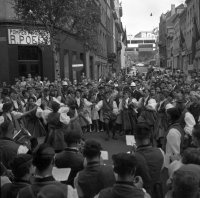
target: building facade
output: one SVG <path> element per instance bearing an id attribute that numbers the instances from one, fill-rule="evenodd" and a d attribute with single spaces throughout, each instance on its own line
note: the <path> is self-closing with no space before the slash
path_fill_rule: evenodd
<path id="1" fill-rule="evenodd" d="M 142 31 L 135 35 L 136 36 L 128 35 L 126 53 L 129 59 L 134 62 L 143 62 L 147 63 L 155 58 L 157 47 L 157 39 L 158 35 L 156 31 L 152 30 L 154 31 Z"/>
<path id="2" fill-rule="evenodd" d="M 162 14 L 160 18 L 159 40 L 160 64 L 164 67 L 172 69 L 180 69 L 186 73 L 191 71 L 195 71 L 199 70 L 200 58 L 200 16 L 199 12 L 200 6 L 200 2 L 197 0 L 186 0 L 185 3 L 178 6 L 172 5 L 171 7 L 171 11 L 167 12 L 166 14 Z"/>
<path id="3" fill-rule="evenodd" d="M 101 21 L 98 28 L 98 34 L 96 35 L 98 40 L 98 49 L 96 52 L 86 51 L 82 43 L 72 36 L 67 35 L 67 39 L 65 39 L 66 35 L 62 34 L 58 36 L 62 42 L 57 47 L 57 58 L 58 56 L 57 67 L 55 67 L 54 59 L 52 51 L 51 44 L 41 45 L 38 42 L 42 40 L 37 35 L 31 34 L 23 30 L 23 26 L 16 19 L 16 15 L 14 11 L 13 6 L 10 2 L 10 0 L 1 0 L 0 3 L 0 76 L 0 82 L 12 82 L 15 78 L 19 78 L 21 76 L 26 76 L 30 73 L 34 76 L 48 77 L 52 81 L 58 78 L 69 78 L 71 81 L 75 79 L 79 80 L 82 73 L 85 73 L 86 77 L 92 79 L 97 79 L 101 76 L 107 74 L 109 69 L 108 60 L 108 53 L 117 52 L 115 46 L 118 41 L 121 42 L 121 38 L 120 31 L 116 31 L 114 15 L 115 6 L 112 8 L 111 2 L 115 5 L 114 0 L 97 0 L 97 4 L 101 10 Z M 73 67 L 78 63 L 80 63 L 84 66 L 80 68 Z M 116 17 L 120 22 L 120 15 Z"/>

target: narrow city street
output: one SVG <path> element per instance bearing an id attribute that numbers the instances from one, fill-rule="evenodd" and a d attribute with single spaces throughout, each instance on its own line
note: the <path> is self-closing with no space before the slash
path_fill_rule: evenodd
<path id="1" fill-rule="evenodd" d="M 1 198 L 186 198 L 200 198 L 200 0 L 63 0 L 0 0 L 0 174 L 0 184 Z"/>

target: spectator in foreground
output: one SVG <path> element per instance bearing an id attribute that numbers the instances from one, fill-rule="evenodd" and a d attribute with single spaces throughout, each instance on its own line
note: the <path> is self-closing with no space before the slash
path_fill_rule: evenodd
<path id="1" fill-rule="evenodd" d="M 200 126 L 198 123 L 196 126 L 195 124 L 192 134 L 192 143 L 194 147 L 200 148 Z"/>
<path id="2" fill-rule="evenodd" d="M 150 181 L 148 177 L 144 177 L 144 185 L 145 189 L 149 192 L 152 197 L 162 197 L 162 192 L 161 175 L 161 171 L 164 166 L 164 153 L 161 149 L 153 147 L 150 140 L 151 136 L 151 130 L 150 126 L 146 123 L 141 123 L 137 125 L 137 126 L 135 138 L 136 138 L 137 150 L 136 148 L 135 156 L 138 163 L 138 167 L 136 173 L 136 175 L 138 175 L 142 177 L 142 179 L 144 175 L 150 176 Z M 145 167 L 147 167 L 147 172 L 145 175 Z"/>
<path id="3" fill-rule="evenodd" d="M 81 135 L 79 132 L 75 131 L 70 131 L 70 132 L 65 134 L 65 141 L 67 145 L 67 147 L 60 153 L 56 154 L 55 159 L 55 163 L 56 167 L 61 168 L 71 168 L 71 170 L 68 179 L 66 183 L 72 186 L 74 186 L 74 179 L 79 171 L 83 169 L 83 165 L 84 159 L 82 153 L 81 154 L 78 147 L 78 143 L 79 145 L 81 141 Z"/>
<path id="4" fill-rule="evenodd" d="M 112 160 L 113 158 L 114 170 L 114 171 L 117 175 L 117 180 L 113 187 L 107 188 L 100 191 L 98 198 L 114 198 L 116 197 L 121 198 L 149 198 L 150 196 L 146 193 L 144 189 L 142 189 L 143 185 L 143 183 L 141 177 L 135 177 L 136 165 L 136 160 L 135 156 L 131 154 L 121 153 L 119 154 L 113 155 Z"/>
<path id="5" fill-rule="evenodd" d="M 102 165 L 100 161 L 101 151 L 101 145 L 97 141 L 91 140 L 87 140 L 84 146 L 83 153 L 83 154 L 86 159 L 86 166 L 83 170 L 79 172 L 75 180 L 75 188 L 76 186 L 78 192 L 79 198 L 92 198 L 99 193 L 102 189 L 113 186 L 115 182 L 115 178 L 113 170 L 111 166 L 103 165 Z"/>
<path id="6" fill-rule="evenodd" d="M 62 188 L 56 185 L 46 185 L 48 186 L 44 186 L 39 192 L 37 196 L 37 198 L 66 198 L 65 193 Z"/>
<path id="7" fill-rule="evenodd" d="M 41 144 L 35 151 L 33 154 L 33 164 L 36 168 L 35 173 L 35 175 L 33 179 L 32 185 L 28 187 L 26 187 L 19 191 L 18 198 L 36 198 L 41 188 L 47 185 L 55 185 L 61 188 L 65 194 L 65 197 L 72 198 L 77 197 L 76 191 L 70 186 L 67 186 L 56 181 L 55 180 L 52 175 L 52 171 L 54 163 L 54 159 L 55 153 L 53 148 L 48 146 L 47 144 Z"/>
<path id="8" fill-rule="evenodd" d="M 11 164 L 11 168 L 12 172 L 14 175 L 14 179 L 13 183 L 6 184 L 2 187 L 1 192 L 1 197 L 4 198 L 16 198 L 19 191 L 21 189 L 25 187 L 30 185 L 30 181 L 31 173 L 33 173 L 32 158 L 32 156 L 28 154 L 20 154 L 16 156 Z"/>
<path id="9" fill-rule="evenodd" d="M 197 198 L 200 196 L 199 191 L 199 187 L 200 177 L 199 179 L 200 170 L 198 166 L 194 165 L 185 165 L 175 172 L 173 177 L 172 190 L 167 193 L 165 197 L 166 198 Z"/>

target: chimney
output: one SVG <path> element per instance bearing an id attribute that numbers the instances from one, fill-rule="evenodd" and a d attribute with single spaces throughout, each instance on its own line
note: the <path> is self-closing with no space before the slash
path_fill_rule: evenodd
<path id="1" fill-rule="evenodd" d="M 176 9 L 175 4 L 171 4 L 171 16 L 172 16 L 176 13 Z"/>

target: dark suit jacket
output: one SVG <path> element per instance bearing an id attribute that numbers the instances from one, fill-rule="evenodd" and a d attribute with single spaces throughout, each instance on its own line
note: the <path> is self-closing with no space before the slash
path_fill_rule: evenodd
<path id="1" fill-rule="evenodd" d="M 56 167 L 61 168 L 71 168 L 71 171 L 68 178 L 67 184 L 74 186 L 74 179 L 79 171 L 81 171 L 83 168 L 84 157 L 83 156 L 77 149 L 67 148 L 65 150 L 60 153 L 57 154 L 55 158 L 55 163 Z"/>
<path id="2" fill-rule="evenodd" d="M 78 184 L 82 191 L 84 195 L 84 196 L 80 198 L 92 198 L 99 193 L 102 189 L 113 186 L 115 182 L 115 178 L 113 170 L 114 169 L 110 166 L 102 165 L 101 166 L 99 162 L 91 162 L 89 163 L 88 163 L 85 169 L 79 172 L 78 177 Z"/>
<path id="3" fill-rule="evenodd" d="M 0 138 L 0 160 L 4 165 L 6 168 L 10 169 L 10 164 L 17 154 L 20 144 L 16 143 L 14 140 L 4 137 L 2 138 Z"/>
<path id="4" fill-rule="evenodd" d="M 1 191 L 1 198 L 17 198 L 18 192 L 22 189 L 30 185 L 28 182 L 24 181 L 16 181 L 12 183 L 8 183 L 2 186 Z"/>
<path id="5" fill-rule="evenodd" d="M 144 192 L 140 189 L 134 186 L 133 183 L 134 182 L 122 182 L 118 181 L 112 188 L 107 188 L 102 190 L 99 195 L 99 198 L 114 198 L 118 197 L 129 198 L 144 198 L 145 196 Z"/>
<path id="6" fill-rule="evenodd" d="M 62 189 L 65 194 L 66 198 L 68 194 L 68 186 L 60 183 L 56 181 L 55 180 L 51 175 L 50 177 L 40 178 L 34 178 L 32 185 L 28 186 L 24 188 L 19 191 L 18 198 L 36 198 L 37 196 L 37 195 L 42 188 L 43 187 L 49 185 L 54 185 L 58 186 Z"/>

